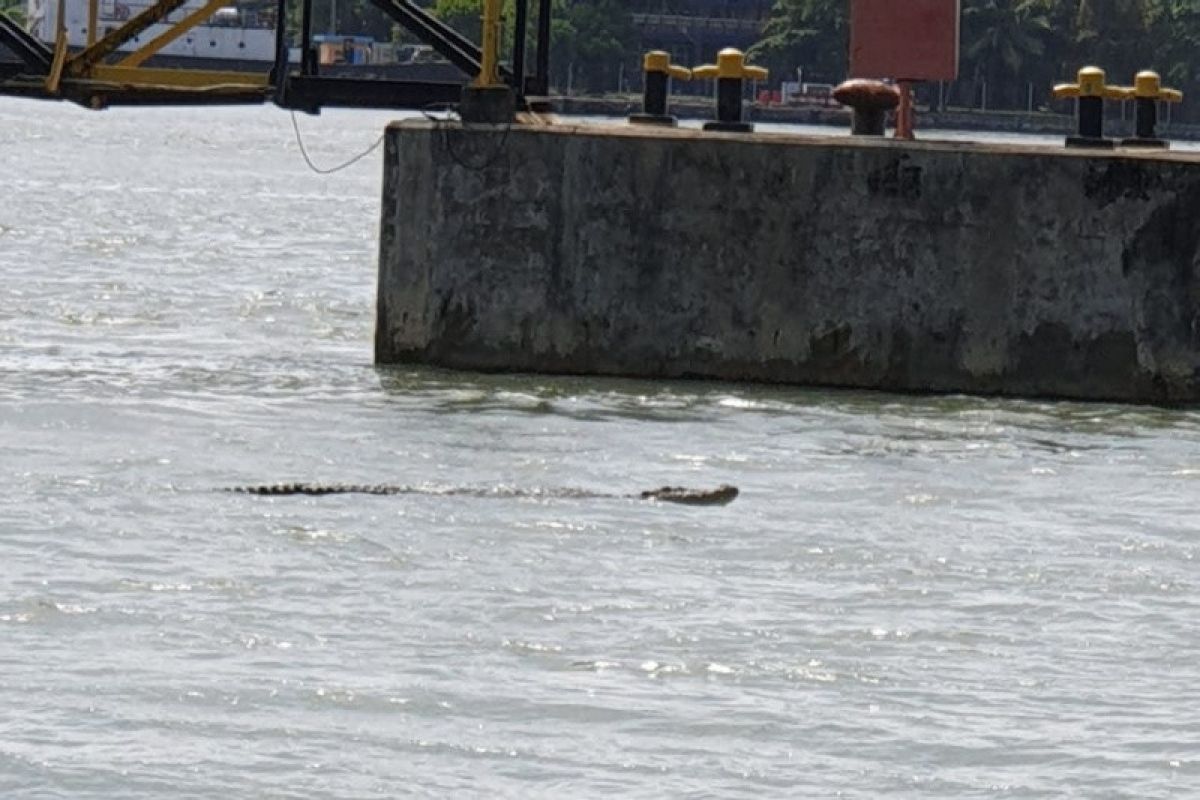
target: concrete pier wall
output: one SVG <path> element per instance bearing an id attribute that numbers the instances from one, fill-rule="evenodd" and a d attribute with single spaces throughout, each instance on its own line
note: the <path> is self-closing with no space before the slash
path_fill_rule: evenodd
<path id="1" fill-rule="evenodd" d="M 660 377 L 694 377 L 911 391 L 970 392 L 1155 402 L 1195 402 L 1200 395 L 1200 157 L 1174 154 L 1103 154 L 971 144 L 924 143 L 586 127 L 462 127 L 421 121 L 390 126 L 386 135 L 376 349 L 377 363 L 426 363 L 455 368 Z"/>

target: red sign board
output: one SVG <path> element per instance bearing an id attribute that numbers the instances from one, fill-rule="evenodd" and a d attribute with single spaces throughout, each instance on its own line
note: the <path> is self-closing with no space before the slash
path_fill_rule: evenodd
<path id="1" fill-rule="evenodd" d="M 960 0 L 851 0 L 850 73 L 853 78 L 892 78 L 898 80 L 929 81 L 954 80 L 958 72 L 960 17 Z"/>

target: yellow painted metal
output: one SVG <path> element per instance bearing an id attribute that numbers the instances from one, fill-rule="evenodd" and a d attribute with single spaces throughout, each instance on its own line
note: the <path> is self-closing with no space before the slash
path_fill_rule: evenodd
<path id="1" fill-rule="evenodd" d="M 267 88 L 268 76 L 264 74 L 228 71 L 152 68 L 98 65 L 92 68 L 89 77 L 95 80 L 131 87 L 168 88 L 217 91 L 221 89 L 241 90 Z"/>
<path id="2" fill-rule="evenodd" d="M 1089 66 L 1079 70 L 1077 76 L 1077 82 L 1073 84 L 1058 84 L 1053 89 L 1053 93 L 1056 98 L 1075 98 L 1088 97 L 1106 99 L 1126 99 L 1131 96 L 1132 90 L 1122 87 L 1106 85 L 1106 72 L 1099 67 Z"/>
<path id="3" fill-rule="evenodd" d="M 768 70 L 764 68 L 745 65 L 745 54 L 734 48 L 725 48 L 719 52 L 716 65 L 706 65 L 698 67 L 692 70 L 692 78 L 708 78 L 754 80 L 765 80 L 768 76 Z"/>
<path id="4" fill-rule="evenodd" d="M 97 65 L 123 45 L 166 17 L 185 3 L 187 0 L 160 0 L 135 16 L 123 25 L 86 48 L 70 60 L 68 66 L 69 73 L 75 76 L 85 76 Z"/>
<path id="5" fill-rule="evenodd" d="M 230 0 L 210 0 L 206 4 L 172 25 L 162 34 L 118 62 L 118 66 L 129 67 L 137 67 L 188 31 L 207 20 L 220 8 L 227 4 Z"/>
<path id="6" fill-rule="evenodd" d="M 1135 77 L 1135 82 L 1133 87 L 1127 90 L 1132 97 L 1158 100 L 1177 103 L 1183 101 L 1183 93 L 1179 90 L 1163 87 L 1160 75 L 1153 71 L 1147 70 L 1138 73 Z"/>
<path id="7" fill-rule="evenodd" d="M 501 85 L 499 73 L 499 52 L 501 28 L 501 0 L 483 0 L 482 17 L 481 71 L 472 84 L 476 88 L 495 87 Z"/>
<path id="8" fill-rule="evenodd" d="M 89 46 L 95 43 L 98 31 L 98 12 L 99 0 L 88 0 L 87 44 Z"/>
<path id="9" fill-rule="evenodd" d="M 264 95 L 268 90 L 269 75 L 243 72 L 182 69 L 153 69 L 136 66 L 183 33 L 209 18 L 226 0 L 209 0 L 204 7 L 196 11 L 116 66 L 99 62 L 126 41 L 167 16 L 186 0 L 162 0 L 117 30 L 91 45 L 75 58 L 70 58 L 64 12 L 65 0 L 58 0 L 58 29 L 51 68 L 44 83 L 47 94 L 64 96 L 99 107 L 105 106 L 105 95 L 149 93 L 200 93 L 241 97 Z"/>
<path id="10" fill-rule="evenodd" d="M 61 34 L 56 43 L 50 71 L 46 79 L 45 88 L 50 94 L 57 94 L 63 74 L 68 52 L 67 40 L 65 34 Z"/>
<path id="11" fill-rule="evenodd" d="M 663 73 L 680 80 L 690 80 L 692 76 L 691 70 L 670 63 L 670 54 L 664 51 L 648 51 L 644 56 L 643 67 L 645 72 Z"/>
<path id="12" fill-rule="evenodd" d="M 68 52 L 68 41 L 65 20 L 65 0 L 59 0 L 57 7 L 57 30 L 55 47 L 50 69 L 45 82 L 45 90 L 51 94 L 58 94 L 60 84 L 63 74 Z"/>

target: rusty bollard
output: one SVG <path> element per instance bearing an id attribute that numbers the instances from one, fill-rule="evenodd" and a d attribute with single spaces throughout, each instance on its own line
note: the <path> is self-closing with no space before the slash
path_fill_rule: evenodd
<path id="1" fill-rule="evenodd" d="M 852 109 L 852 135 L 867 136 L 883 136 L 885 131 L 886 114 L 897 107 L 900 101 L 900 94 L 896 88 L 881 81 L 862 79 L 853 79 L 844 82 L 834 89 L 833 96 L 836 101 Z"/>

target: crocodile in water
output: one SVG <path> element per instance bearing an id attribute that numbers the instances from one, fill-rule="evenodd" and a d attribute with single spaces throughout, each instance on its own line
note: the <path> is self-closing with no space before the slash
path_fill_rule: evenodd
<path id="1" fill-rule="evenodd" d="M 610 494 L 569 489 L 550 489 L 526 490 L 504 487 L 494 489 L 459 487 L 428 487 L 382 484 L 365 484 L 309 483 L 291 483 L 229 487 L 222 491 L 266 496 L 354 494 L 385 495 L 418 494 L 488 497 L 509 497 L 612 498 L 618 497 L 651 500 L 690 505 L 726 505 L 738 497 L 739 489 L 731 485 L 722 485 L 714 489 L 693 489 L 685 487 L 665 486 L 632 494 Z"/>

